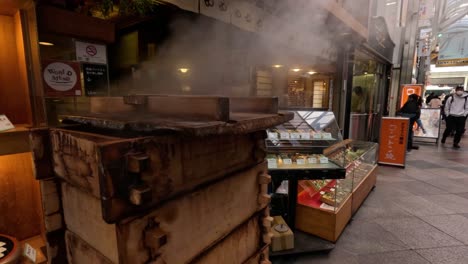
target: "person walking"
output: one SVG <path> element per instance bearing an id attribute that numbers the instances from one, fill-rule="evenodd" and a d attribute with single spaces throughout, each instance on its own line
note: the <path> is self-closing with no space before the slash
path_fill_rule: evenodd
<path id="1" fill-rule="evenodd" d="M 403 106 L 398 112 L 398 115 L 409 118 L 408 139 L 407 148 L 407 152 L 411 152 L 413 148 L 413 127 L 415 123 L 420 117 L 420 108 L 418 103 L 419 97 L 417 94 L 410 94 L 407 101 Z"/>
<path id="2" fill-rule="evenodd" d="M 453 95 L 446 99 L 445 107 L 444 111 L 446 116 L 446 128 L 443 134 L 442 141 L 440 142 L 444 144 L 451 131 L 455 131 L 453 142 L 453 148 L 460 148 L 459 142 L 464 131 L 465 127 L 466 116 L 468 115 L 468 102 L 467 97 L 468 95 L 464 94 L 464 88 L 461 86 L 457 86 Z"/>
<path id="3" fill-rule="evenodd" d="M 430 109 L 431 108 L 440 108 L 440 107 L 442 104 L 442 100 L 438 97 L 433 97 L 430 101 L 428 105 Z"/>
<path id="4" fill-rule="evenodd" d="M 416 121 L 417 126 L 416 130 L 422 129 L 423 134 L 426 134 L 426 131 L 424 127 L 421 119 L 419 117 Z M 423 102 L 422 97 L 419 97 L 418 99 L 418 103 L 420 110 L 423 106 Z M 431 100 L 432 102 L 432 99 Z"/>
<path id="5" fill-rule="evenodd" d="M 436 97 L 434 92 L 431 92 L 426 98 L 426 102 L 425 100 L 426 105 L 428 105 L 432 99 Z"/>

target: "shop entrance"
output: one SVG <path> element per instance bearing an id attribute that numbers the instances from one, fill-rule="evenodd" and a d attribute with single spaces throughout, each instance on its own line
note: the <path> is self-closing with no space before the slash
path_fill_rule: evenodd
<path id="1" fill-rule="evenodd" d="M 380 121 L 384 112 L 388 90 L 388 80 L 386 72 L 386 65 L 378 61 L 371 55 L 363 51 L 356 51 L 355 55 L 353 83 L 353 87 L 351 99 L 350 132 L 349 138 L 367 141 L 377 141 L 380 130 Z"/>

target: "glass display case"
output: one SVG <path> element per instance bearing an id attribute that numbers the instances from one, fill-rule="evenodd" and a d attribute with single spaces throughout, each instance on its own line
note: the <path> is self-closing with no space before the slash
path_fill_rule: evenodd
<path id="1" fill-rule="evenodd" d="M 341 134 L 333 112 L 329 111 L 295 111 L 294 118 L 288 122 L 269 130 L 268 131 L 267 147 L 270 152 L 279 151 L 284 151 L 284 149 L 297 150 L 307 150 L 308 153 L 322 154 L 324 148 L 326 148 L 342 140 Z"/>
<path id="2" fill-rule="evenodd" d="M 365 199 L 375 184 L 376 180 L 374 171 L 377 163 L 378 144 L 370 142 L 343 140 L 333 113 L 324 111 L 296 111 L 294 119 L 287 123 L 267 131 L 268 135 L 266 143 L 268 153 L 267 158 L 269 173 L 272 177 L 272 215 L 282 215 L 293 230 L 299 230 L 335 242 L 351 218 Z"/>

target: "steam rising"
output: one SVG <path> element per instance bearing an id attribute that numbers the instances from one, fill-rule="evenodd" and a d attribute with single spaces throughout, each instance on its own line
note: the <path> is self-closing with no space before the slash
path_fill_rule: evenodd
<path id="1" fill-rule="evenodd" d="M 144 94 L 203 94 L 233 96 L 250 96 L 256 83 L 255 74 L 256 69 L 265 69 L 272 72 L 280 72 L 284 75 L 293 67 L 303 68 L 306 75 L 309 71 L 320 72 L 324 65 L 334 65 L 336 58 L 336 45 L 340 44 L 338 39 L 345 31 L 342 27 L 337 25 L 326 11 L 319 9 L 314 1 L 279 0 L 273 1 L 224 1 L 229 8 L 235 8 L 237 3 L 242 2 L 251 6 L 244 12 L 252 12 L 251 17 L 261 19 L 261 28 L 259 33 L 249 32 L 232 25 L 198 14 L 181 11 L 171 17 L 168 27 L 169 34 L 165 40 L 156 44 L 156 54 L 139 65 L 131 76 L 124 77 L 111 88 L 115 96 L 129 93 Z M 213 4 L 216 8 L 221 0 L 215 0 Z M 273 68 L 275 64 L 283 67 Z M 155 32 L 163 29 L 155 28 Z M 199 1 L 202 6 L 205 1 Z"/>

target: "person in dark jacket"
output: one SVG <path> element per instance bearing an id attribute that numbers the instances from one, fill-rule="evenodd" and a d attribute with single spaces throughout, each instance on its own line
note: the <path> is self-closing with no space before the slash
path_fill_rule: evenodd
<path id="1" fill-rule="evenodd" d="M 398 115 L 409 118 L 408 138 L 407 151 L 410 152 L 413 148 L 413 127 L 415 123 L 420 117 L 420 108 L 418 103 L 419 97 L 417 94 L 410 94 L 407 101 L 403 106 L 398 112 Z"/>

